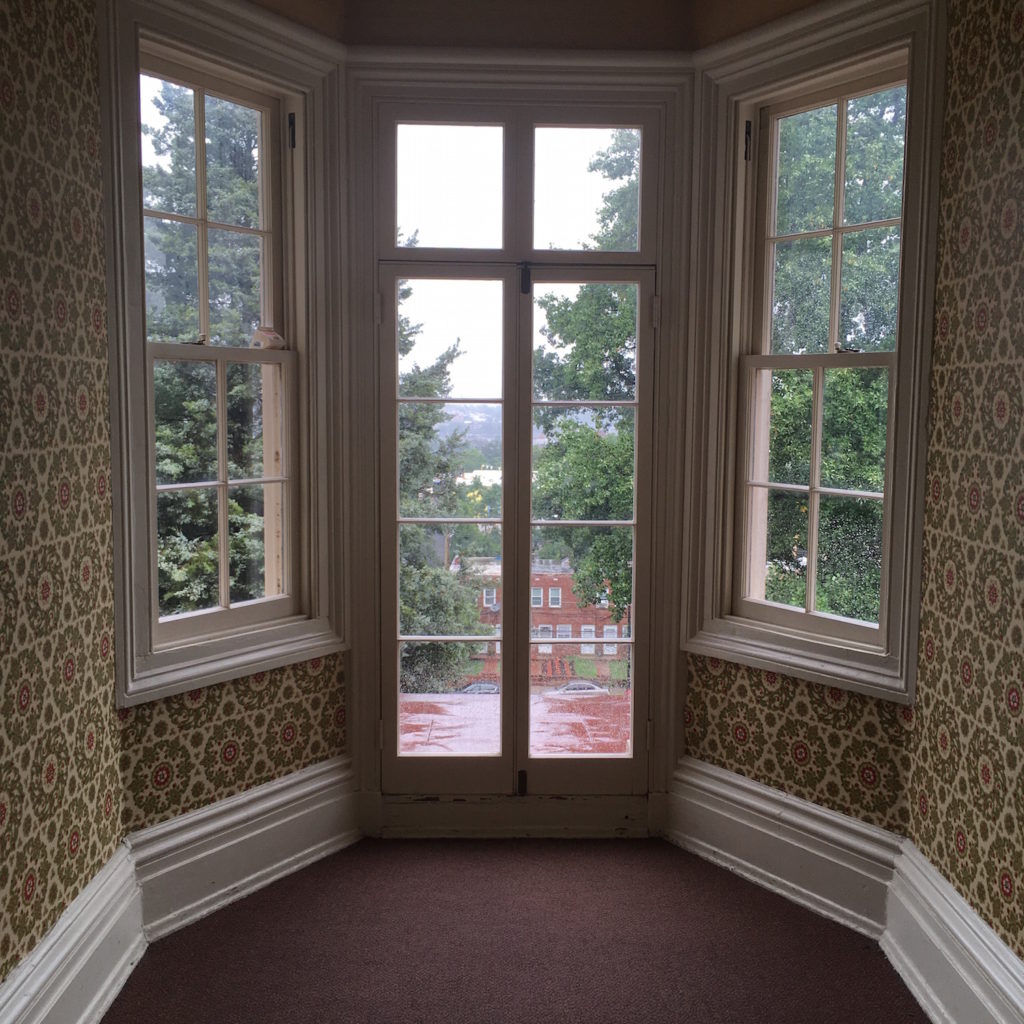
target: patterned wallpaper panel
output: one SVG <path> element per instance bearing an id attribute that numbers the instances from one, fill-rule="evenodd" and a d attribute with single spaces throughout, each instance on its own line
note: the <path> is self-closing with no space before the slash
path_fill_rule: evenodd
<path id="1" fill-rule="evenodd" d="M 91 0 L 0 4 L 0 334 L 0 979 L 31 949 L 114 850 L 121 835 L 121 788 L 118 775 L 118 739 L 110 713 L 114 683 L 111 513 L 102 198 L 99 158 L 99 105 Z"/>
<path id="2" fill-rule="evenodd" d="M 1020 956 L 1024 953 L 1024 0 L 950 0 L 948 62 L 930 409 L 918 698 L 913 709 L 696 657 L 690 661 L 686 733 L 689 753 L 797 795 L 911 836 L 924 853 Z"/>
<path id="3" fill-rule="evenodd" d="M 129 832 L 210 803 L 343 752 L 346 743 L 344 685 L 341 656 L 332 656 L 118 711 L 115 717 L 122 747 L 121 770 L 124 783 L 124 829 Z"/>
<path id="4" fill-rule="evenodd" d="M 95 18 L 93 0 L 23 0 L 0 4 L 0 379 L 0 978 L 27 954 L 113 852 L 124 833 L 195 808 L 339 753 L 345 746 L 344 680 L 340 658 L 320 659 L 117 713 L 114 707 L 112 554 L 106 305 Z"/>
<path id="5" fill-rule="evenodd" d="M 909 787 L 910 833 L 924 853 L 1019 953 L 1024 955 L 1024 458 L 1024 0 L 958 2 L 951 5 L 928 463 L 918 714 Z"/>

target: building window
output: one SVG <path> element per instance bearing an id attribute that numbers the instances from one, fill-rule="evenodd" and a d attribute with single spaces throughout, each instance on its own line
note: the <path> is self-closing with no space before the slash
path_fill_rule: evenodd
<path id="1" fill-rule="evenodd" d="M 531 607 L 543 607 L 543 587 L 531 587 L 530 596 Z"/>
<path id="2" fill-rule="evenodd" d="M 483 604 L 485 608 L 494 609 L 497 604 L 497 588 L 483 588 Z"/>
<path id="3" fill-rule="evenodd" d="M 618 635 L 617 626 L 613 625 L 605 625 L 602 630 L 602 636 L 605 638 L 617 638 Z M 617 655 L 618 651 L 618 644 L 603 643 L 601 652 L 605 655 Z"/>
<path id="4" fill-rule="evenodd" d="M 571 624 L 557 624 L 555 636 L 560 639 L 571 639 L 572 635 L 572 629 Z"/>
<path id="5" fill-rule="evenodd" d="M 938 116 L 934 87 L 941 61 L 931 59 L 935 13 L 922 9 L 900 20 L 902 46 L 837 65 L 821 63 L 820 42 L 783 55 L 740 85 L 725 70 L 714 117 L 732 117 L 744 132 L 736 149 L 716 155 L 716 210 L 735 224 L 730 275 L 714 296 L 723 326 L 722 359 L 706 363 L 706 388 L 715 403 L 734 389 L 739 398 L 735 419 L 721 409 L 693 425 L 698 476 L 709 482 L 709 502 L 691 485 L 690 557 L 705 564 L 704 584 L 693 583 L 688 597 L 686 649 L 864 692 L 903 698 L 912 692 L 920 583 L 920 514 L 930 298 L 928 274 L 936 192 L 929 147 L 934 149 Z M 712 435 L 736 471 L 713 478 Z"/>
<path id="6" fill-rule="evenodd" d="M 551 638 L 553 634 L 551 625 L 538 625 L 535 629 L 531 631 L 532 635 L 537 639 Z M 548 643 L 541 643 L 537 645 L 537 650 L 539 654 L 552 654 L 552 644 Z"/>
<path id="7" fill-rule="evenodd" d="M 580 629 L 580 636 L 582 640 L 593 640 L 596 636 L 596 627 L 593 625 L 582 625 Z M 596 647 L 594 643 L 580 643 L 580 653 L 584 655 L 594 655 L 596 652 Z"/>
<path id="8" fill-rule="evenodd" d="M 548 603 L 550 608 L 561 608 L 561 587 L 550 587 L 548 590 Z"/>
<path id="9" fill-rule="evenodd" d="M 187 51 L 150 36 L 144 26 L 153 8 L 120 1 L 108 43 L 116 53 L 124 115 L 116 120 L 114 191 L 126 229 L 115 241 L 112 303 L 117 345 L 115 417 L 126 424 L 114 462 L 124 485 L 121 508 L 123 545 L 118 564 L 120 701 L 130 704 L 338 650 L 339 593 L 311 569 L 316 550 L 328 557 L 327 518 L 337 510 L 331 501 L 312 500 L 310 462 L 323 448 L 321 428 L 330 414 L 310 397 L 309 378 L 318 342 L 308 331 L 306 211 L 319 203 L 315 189 L 301 197 L 292 185 L 303 177 L 304 149 L 290 142 L 301 135 L 311 85 L 291 87 L 234 71 L 240 64 L 231 32 L 204 27 Z M 161 12 L 161 26 L 169 31 L 177 18 L 182 38 L 190 35 L 181 16 Z M 298 416 L 308 404 L 314 415 Z"/>

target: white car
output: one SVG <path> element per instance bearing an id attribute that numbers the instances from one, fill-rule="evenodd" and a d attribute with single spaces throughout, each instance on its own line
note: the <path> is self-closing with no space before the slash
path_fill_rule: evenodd
<path id="1" fill-rule="evenodd" d="M 590 695 L 609 694 L 610 692 L 607 688 L 587 680 L 579 679 L 572 679 L 561 686 L 550 692 L 559 695 L 586 696 Z"/>

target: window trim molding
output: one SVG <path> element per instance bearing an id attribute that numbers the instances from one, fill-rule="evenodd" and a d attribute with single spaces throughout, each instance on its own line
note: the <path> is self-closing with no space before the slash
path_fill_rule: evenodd
<path id="1" fill-rule="evenodd" d="M 343 357 L 338 344 L 342 311 L 336 289 L 329 286 L 341 263 L 344 200 L 332 194 L 328 183 L 344 181 L 340 163 L 342 47 L 247 5 L 196 0 L 186 5 L 172 0 L 102 0 L 99 18 L 108 296 L 114 568 L 116 702 L 120 708 L 347 649 L 346 611 L 342 598 L 347 549 L 341 504 L 348 472 L 345 411 L 332 397 L 341 391 Z M 258 79 L 277 93 L 289 95 L 298 115 L 296 144 L 304 154 L 303 174 L 291 182 L 290 202 L 305 215 L 285 238 L 285 246 L 298 254 L 304 286 L 289 315 L 303 323 L 303 337 L 296 346 L 300 429 L 297 437 L 298 518 L 299 612 L 268 622 L 155 650 L 147 626 L 151 611 L 146 579 L 131 568 L 149 557 L 149 536 L 140 536 L 141 511 L 133 511 L 132 494 L 139 489 L 140 432 L 149 433 L 131 409 L 138 401 L 138 378 L 145 354 L 130 352 L 133 325 L 141 320 L 138 268 L 142 214 L 137 157 L 139 38 L 154 39 L 217 64 L 219 78 Z M 294 268 L 286 268 L 286 287 L 297 288 Z"/>
<path id="2" fill-rule="evenodd" d="M 690 284 L 692 315 L 688 360 L 684 532 L 681 640 L 685 651 L 907 703 L 914 699 L 920 605 L 928 393 L 933 304 L 945 32 L 943 0 L 898 0 L 894 3 L 857 0 L 795 18 L 700 55 L 701 70 L 696 115 L 703 145 L 695 165 L 694 252 L 703 253 Z M 733 594 L 738 455 L 740 360 L 750 322 L 754 277 L 750 263 L 755 217 L 740 212 L 754 199 L 757 156 L 743 160 L 745 121 L 758 122 L 755 112 L 830 77 L 855 77 L 855 69 L 903 49 L 907 51 L 908 111 L 906 178 L 915 185 L 904 192 L 904 246 L 900 300 L 901 336 L 894 405 L 903 412 L 910 438 L 895 446 L 891 477 L 907 484 L 893 492 L 886 645 L 880 649 L 734 615 Z"/>

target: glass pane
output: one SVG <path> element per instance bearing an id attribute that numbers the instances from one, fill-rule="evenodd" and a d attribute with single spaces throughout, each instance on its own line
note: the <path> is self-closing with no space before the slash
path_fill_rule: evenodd
<path id="1" fill-rule="evenodd" d="M 408 642 L 399 644 L 399 754 L 409 756 L 476 756 L 498 755 L 501 751 L 501 658 L 498 641 L 482 643 Z"/>
<path id="2" fill-rule="evenodd" d="M 639 238 L 641 129 L 635 128 L 578 127 L 537 127 L 535 131 L 534 205 L 534 249 L 637 251 Z"/>
<path id="3" fill-rule="evenodd" d="M 230 601 L 236 603 L 284 593 L 283 566 L 283 489 L 281 484 L 230 487 L 228 493 L 230 582 Z"/>
<path id="4" fill-rule="evenodd" d="M 635 408 L 627 406 L 613 407 L 535 408 L 532 457 L 532 514 L 535 519 L 629 520 L 633 518 L 635 471 Z"/>
<path id="5" fill-rule="evenodd" d="M 398 405 L 398 445 L 399 509 L 402 516 L 498 518 L 501 514 L 502 488 L 502 407 L 497 404 L 449 404 L 400 401 Z"/>
<path id="6" fill-rule="evenodd" d="M 888 369 L 879 368 L 825 370 L 824 389 L 821 480 L 822 486 L 882 493 L 884 485 L 888 400 Z"/>
<path id="7" fill-rule="evenodd" d="M 754 374 L 754 414 L 751 475 L 753 481 L 808 485 L 810 481 L 811 431 L 813 400 L 813 372 L 809 370 L 782 370 L 760 369 Z"/>
<path id="8" fill-rule="evenodd" d="M 187 216 L 196 216 L 195 136 L 194 90 L 143 73 L 140 77 L 140 137 L 143 195 L 143 204 L 151 209 Z"/>
<path id="9" fill-rule="evenodd" d="M 281 364 L 227 363 L 227 411 L 228 477 L 233 480 L 283 476 L 285 471 L 282 439 L 284 410 L 282 372 Z"/>
<path id="10" fill-rule="evenodd" d="M 157 484 L 190 483 L 218 480 L 217 431 L 216 366 L 211 362 L 153 360 L 155 463 Z"/>
<path id="11" fill-rule="evenodd" d="M 900 228 L 893 226 L 847 233 L 843 238 L 839 336 L 839 343 L 844 349 L 863 351 L 892 351 L 896 348 L 900 262 Z"/>
<path id="12" fill-rule="evenodd" d="M 904 150 L 906 115 L 906 85 L 850 100 L 847 106 L 847 126 L 844 222 L 850 224 L 901 217 L 902 202 Z"/>
<path id="13" fill-rule="evenodd" d="M 771 352 L 789 354 L 820 353 L 828 350 L 832 256 L 831 237 L 802 238 L 775 244 L 774 283 L 772 306 Z"/>
<path id="14" fill-rule="evenodd" d="M 753 486 L 749 492 L 748 580 L 747 593 L 750 598 L 780 603 L 804 609 L 806 593 L 808 495 Z"/>
<path id="15" fill-rule="evenodd" d="M 484 604 L 484 587 L 501 590 L 501 530 L 497 525 L 452 524 L 403 524 L 399 526 L 399 631 L 402 636 L 431 635 L 491 635 L 501 617 Z"/>
<path id="16" fill-rule="evenodd" d="M 845 498 L 822 496 L 820 500 L 815 610 L 877 624 L 879 616 L 882 548 L 883 506 L 881 500 Z"/>
<path id="17" fill-rule="evenodd" d="M 260 207 L 259 166 L 262 118 L 260 111 L 208 95 L 205 104 L 206 164 L 207 188 L 207 215 L 211 221 L 253 228 L 263 227 Z"/>
<path id="18" fill-rule="evenodd" d="M 783 235 L 829 228 L 833 227 L 836 149 L 837 108 L 835 104 L 778 119 L 779 145 L 777 192 L 776 234 Z"/>
<path id="19" fill-rule="evenodd" d="M 157 493 L 157 519 L 158 597 L 161 616 L 219 607 L 218 497 L 216 489 L 194 489 L 161 491 Z"/>
<path id="20" fill-rule="evenodd" d="M 632 645 L 600 643 L 596 644 L 531 644 L 530 675 L 530 723 L 529 752 L 532 757 L 630 756 L 632 747 Z M 552 647 L 552 654 L 542 653 L 545 646 Z M 585 646 L 588 653 L 580 653 Z"/>
<path id="21" fill-rule="evenodd" d="M 541 591 L 541 604 L 531 602 L 530 625 L 533 631 L 543 625 L 569 624 L 577 637 L 583 624 L 596 625 L 599 633 L 605 625 L 631 623 L 633 616 L 633 527 L 583 527 L 541 526 L 532 528 L 531 591 Z M 558 608 L 552 609 L 550 603 L 551 588 L 560 588 Z"/>
<path id="22" fill-rule="evenodd" d="M 396 245 L 407 247 L 417 246 L 446 248 L 502 248 L 503 173 L 503 130 L 502 126 L 425 124 L 398 124 L 397 129 L 397 202 Z"/>
<path id="23" fill-rule="evenodd" d="M 261 237 L 227 230 L 209 229 L 208 234 L 209 256 L 209 298 L 210 340 L 212 344 L 249 348 L 253 333 L 261 324 L 262 314 L 261 291 L 261 264 L 262 242 Z"/>
<path id="24" fill-rule="evenodd" d="M 396 340 L 399 358 L 398 394 L 403 397 L 444 397 L 500 400 L 502 395 L 503 286 L 501 280 L 456 280 L 416 279 L 399 282 L 397 286 L 398 319 Z"/>
<path id="25" fill-rule="evenodd" d="M 194 225 L 145 216 L 144 221 L 146 333 L 148 341 L 173 342 L 196 342 L 200 332 L 198 285 L 197 229 Z"/>
<path id="26" fill-rule="evenodd" d="M 637 320 L 638 286 L 634 283 L 542 283 L 534 286 L 534 325 L 533 392 L 537 400 L 632 400 L 636 393 Z"/>

